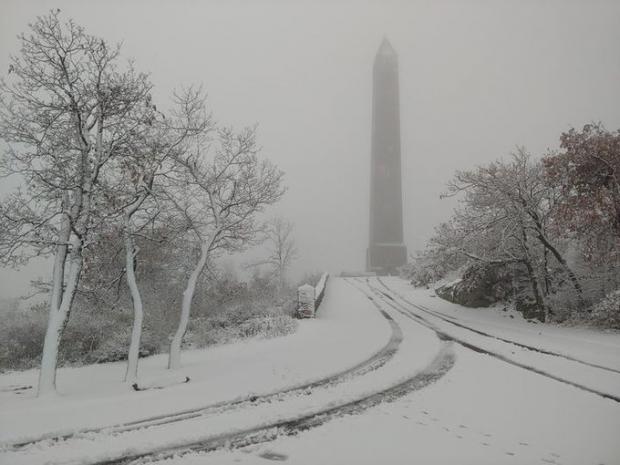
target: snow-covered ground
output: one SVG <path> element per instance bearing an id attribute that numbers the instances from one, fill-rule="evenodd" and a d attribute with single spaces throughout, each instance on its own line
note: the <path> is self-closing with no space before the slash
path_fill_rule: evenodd
<path id="1" fill-rule="evenodd" d="M 387 277 L 381 280 L 400 295 L 413 301 L 445 315 L 453 317 L 464 323 L 473 325 L 478 329 L 488 332 L 500 337 L 509 338 L 521 343 L 560 353 L 587 361 L 613 367 L 620 370 L 620 333 L 616 332 L 607 333 L 586 328 L 564 327 L 525 320 L 520 313 L 513 310 L 504 311 L 497 307 L 473 309 L 450 303 L 438 297 L 432 289 L 413 288 L 405 279 Z"/>
<path id="2" fill-rule="evenodd" d="M 263 464 L 270 460 L 285 460 L 298 464 L 328 463 L 333 464 L 406 464 L 413 463 L 436 464 L 546 464 L 620 464 L 620 405 L 616 402 L 509 364 L 488 355 L 456 346 L 457 363 L 450 372 L 436 383 L 393 402 L 380 405 L 360 415 L 342 417 L 301 435 L 281 438 L 267 444 L 251 446 L 242 450 L 190 455 L 164 463 L 189 465 L 226 464 Z M 478 328 L 501 329 L 502 335 L 544 348 L 559 350 L 577 357 L 588 357 L 590 361 L 618 368 L 620 337 L 594 331 L 532 324 L 516 318 L 504 319 L 503 312 L 483 309 L 468 309 L 433 298 L 428 291 L 412 288 L 404 281 L 392 277 L 386 283 L 406 298 L 448 315 L 462 317 Z M 615 394 L 620 396 L 620 387 L 616 387 Z"/>
<path id="3" fill-rule="evenodd" d="M 164 389 L 137 393 L 122 382 L 125 366 L 123 362 L 60 369 L 58 373 L 59 397 L 35 399 L 33 390 L 6 392 L 11 386 L 36 385 L 37 370 L 0 375 L 0 408 L 2 415 L 0 426 L 0 443 L 11 443 L 48 433 L 110 425 L 197 407 L 250 395 L 270 392 L 311 380 L 318 379 L 347 368 L 370 356 L 385 344 L 391 332 L 386 321 L 363 295 L 351 292 L 350 286 L 338 280 L 333 280 L 328 283 L 327 294 L 315 320 L 300 320 L 298 331 L 293 335 L 267 340 L 253 340 L 201 350 L 183 352 L 182 358 L 183 366 L 178 372 L 177 378 L 191 377 L 190 383 Z M 172 376 L 166 368 L 167 359 L 164 354 L 141 360 L 139 373 L 143 381 Z M 354 319 L 358 322 L 353 329 L 350 322 Z"/>
<path id="4" fill-rule="evenodd" d="M 603 333 L 585 329 L 579 330 L 548 325 L 534 325 L 520 318 L 502 318 L 501 311 L 482 309 L 469 309 L 447 302 L 439 298 L 432 298 L 428 291 L 406 287 L 405 281 L 397 279 L 387 280 L 371 280 L 370 285 L 377 292 L 387 288 L 393 300 L 389 303 L 399 304 L 428 321 L 431 325 L 444 333 L 461 341 L 475 345 L 481 349 L 489 351 L 507 360 L 533 369 L 542 371 L 549 375 L 597 392 L 620 399 L 620 335 Z M 506 344 L 506 339 L 539 350 L 565 355 L 570 358 L 559 357 L 538 352 L 513 344 Z M 464 320 L 460 312 L 468 316 Z"/>
<path id="5" fill-rule="evenodd" d="M 424 328 L 411 326 L 395 354 L 384 366 L 341 383 L 314 390 L 311 394 L 279 399 L 276 403 L 264 403 L 219 414 L 120 434 L 86 433 L 70 440 L 57 443 L 38 443 L 16 451 L 6 451 L 4 457 L 10 464 L 62 463 L 89 463 L 157 449 L 188 444 L 225 433 L 308 414 L 355 399 L 361 398 L 409 378 L 429 364 L 444 345 Z M 364 295 L 343 280 L 334 279 L 329 284 L 318 322 L 310 322 L 311 326 L 319 325 L 321 329 L 312 340 L 302 333 L 285 338 L 257 355 L 256 347 L 263 344 L 275 344 L 274 340 L 255 342 L 255 346 L 240 345 L 231 355 L 221 350 L 218 354 L 222 389 L 228 387 L 241 393 L 246 385 L 236 373 L 247 367 L 239 353 L 253 360 L 258 356 L 263 362 L 272 366 L 259 370 L 250 366 L 244 376 L 265 377 L 263 392 L 269 392 L 283 386 L 294 384 L 304 379 L 316 379 L 319 368 L 315 368 L 315 376 L 307 377 L 308 371 L 301 363 L 332 366 L 332 370 L 322 370 L 325 376 L 337 368 L 341 370 L 368 357 L 387 341 L 389 334 L 387 321 Z M 168 404 L 168 410 L 185 409 L 185 403 L 178 405 L 191 383 L 166 390 L 132 394 L 135 403 L 145 395 L 157 396 L 157 402 Z M 58 415 L 63 415 L 68 407 L 45 399 L 45 410 L 31 406 L 33 414 L 43 421 L 51 408 Z M 5 435 L 11 438 L 22 437 L 33 428 L 38 432 L 44 431 L 38 421 L 31 418 L 21 420 L 21 435 L 17 435 L 7 428 Z M 111 405 L 115 398 L 127 399 L 126 395 L 110 395 L 106 404 L 110 411 L 103 415 L 109 419 L 103 424 L 113 424 L 112 418 L 126 417 L 124 413 Z M 219 398 L 205 390 L 201 399 L 204 406 L 226 397 L 222 394 Z M 271 375 L 276 369 L 299 374 L 294 378 L 288 375 L 286 383 L 280 377 Z M 208 364 L 203 364 L 200 369 L 205 370 L 203 388 L 208 388 Z M 90 402 L 74 400 L 81 409 L 90 408 Z M 20 411 L 15 407 L 14 419 L 19 421 Z M 64 425 L 63 418 L 55 419 L 58 425 Z M 83 419 L 85 413 L 83 409 L 76 417 Z M 331 344 L 328 337 L 332 332 L 335 340 Z M 152 414 L 152 410 L 145 410 L 143 415 Z M 196 400 L 199 396 L 197 391 L 192 397 Z M 280 362 L 286 369 L 278 368 Z M 97 419 L 92 412 L 90 418 Z"/>
<path id="6" fill-rule="evenodd" d="M 267 464 L 261 456 L 274 455 L 295 464 L 388 464 L 392 465 L 409 464 L 525 465 L 534 464 L 614 465 L 620 463 L 620 408 L 615 404 L 474 352 L 459 347 L 456 366 L 437 383 L 394 402 L 383 404 L 360 415 L 342 417 L 298 436 L 281 438 L 273 442 L 231 452 L 225 451 L 190 456 L 159 463 L 186 465 Z"/>
<path id="7" fill-rule="evenodd" d="M 0 436 L 5 444 L 47 433 L 114 424 L 276 390 L 333 374 L 363 361 L 383 347 L 394 332 L 377 307 L 391 316 L 403 335 L 397 351 L 380 367 L 337 383 L 237 409 L 123 433 L 109 431 L 86 433 L 59 443 L 44 441 L 16 450 L 5 449 L 0 456 L 0 463 L 10 465 L 48 463 L 86 464 L 117 457 L 190 444 L 217 436 L 323 411 L 377 393 L 420 374 L 438 354 L 449 352 L 457 356 L 454 366 L 437 381 L 400 398 L 371 407 L 355 415 L 338 416 L 313 429 L 244 448 L 169 457 L 156 463 L 177 464 L 267 463 L 283 459 L 293 463 L 392 463 L 528 464 L 533 463 L 592 464 L 620 464 L 620 403 L 453 343 L 440 341 L 432 326 L 457 339 L 522 364 L 620 397 L 620 374 L 533 351 L 475 333 L 425 313 L 429 325 L 420 324 L 407 313 L 419 313 L 413 303 L 499 337 L 561 353 L 614 369 L 620 369 L 620 339 L 617 335 L 546 325 L 534 325 L 493 310 L 465 309 L 434 297 L 426 290 L 413 289 L 404 281 L 393 278 L 381 281 L 331 279 L 317 320 L 302 322 L 298 333 L 280 339 L 253 341 L 183 354 L 184 368 L 176 375 L 192 377 L 192 382 L 157 391 L 133 392 L 121 383 L 123 363 L 61 370 L 59 374 L 60 397 L 35 400 L 30 392 L 0 392 L 1 425 Z M 143 377 L 152 379 L 165 375 L 163 356 L 142 361 Z M 0 387 L 35 383 L 36 372 L 0 375 Z"/>

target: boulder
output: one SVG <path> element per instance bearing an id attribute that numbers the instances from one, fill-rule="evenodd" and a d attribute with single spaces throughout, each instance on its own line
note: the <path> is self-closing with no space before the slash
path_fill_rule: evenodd
<path id="1" fill-rule="evenodd" d="M 437 295 L 449 301 L 468 307 L 487 307 L 499 301 L 505 300 L 512 294 L 513 288 L 513 275 L 505 264 L 493 264 L 478 262 L 467 267 L 463 275 L 461 280 L 440 287 L 436 289 Z"/>

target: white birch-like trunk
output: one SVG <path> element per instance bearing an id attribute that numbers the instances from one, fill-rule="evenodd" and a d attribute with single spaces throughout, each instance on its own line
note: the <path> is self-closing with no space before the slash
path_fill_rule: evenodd
<path id="1" fill-rule="evenodd" d="M 59 243 L 56 247 L 52 278 L 52 284 L 49 303 L 50 313 L 52 309 L 57 309 L 60 307 L 63 294 L 64 286 L 65 267 L 67 259 L 68 244 L 71 232 L 69 219 L 65 214 L 61 221 L 59 239 Z"/>
<path id="2" fill-rule="evenodd" d="M 70 312 L 77 288 L 82 267 L 82 258 L 81 243 L 76 239 L 72 245 L 72 250 L 70 256 L 70 265 L 66 285 L 61 298 L 53 295 L 50 299 L 50 309 L 47 328 L 45 337 L 38 384 L 38 396 L 55 393 L 56 389 L 56 373 L 58 361 L 58 351 L 63 331 L 68 321 Z M 66 245 L 64 252 L 60 246 L 57 252 L 57 256 L 55 261 L 52 291 L 57 288 L 62 290 L 62 283 L 57 287 L 57 279 L 63 280 L 64 264 L 60 265 L 60 256 L 66 255 Z"/>
<path id="3" fill-rule="evenodd" d="M 201 248 L 201 254 L 199 260 L 190 276 L 185 290 L 183 296 L 181 314 L 178 328 L 171 342 L 170 346 L 168 366 L 169 369 L 176 369 L 180 367 L 181 343 L 186 332 L 189 320 L 192 301 L 196 286 L 197 281 L 205 266 L 208 258 L 209 247 L 205 244 Z"/>
<path id="4" fill-rule="evenodd" d="M 37 395 L 40 396 L 50 394 L 56 392 L 56 371 L 59 345 L 61 337 L 62 327 L 64 316 L 60 313 L 60 309 L 52 307 L 49 313 L 48 322 L 45 336 L 38 383 L 38 388 Z"/>
<path id="5" fill-rule="evenodd" d="M 131 383 L 137 381 L 139 354 L 143 320 L 143 306 L 135 275 L 135 269 L 134 262 L 135 254 L 133 240 L 129 226 L 129 218 L 125 218 L 124 238 L 126 254 L 126 274 L 128 286 L 130 290 L 133 306 L 134 317 L 130 343 L 125 381 Z"/>

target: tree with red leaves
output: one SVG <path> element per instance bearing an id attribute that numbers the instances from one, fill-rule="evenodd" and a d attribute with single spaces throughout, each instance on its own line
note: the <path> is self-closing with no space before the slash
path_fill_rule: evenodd
<path id="1" fill-rule="evenodd" d="M 584 256 L 587 260 L 604 261 L 620 259 L 620 131 L 609 132 L 599 123 L 585 125 L 580 133 L 573 128 L 561 136 L 561 148 L 559 152 L 548 154 L 544 160 L 545 176 L 560 195 L 554 209 L 555 228 L 560 235 L 579 239 L 582 243 Z"/>

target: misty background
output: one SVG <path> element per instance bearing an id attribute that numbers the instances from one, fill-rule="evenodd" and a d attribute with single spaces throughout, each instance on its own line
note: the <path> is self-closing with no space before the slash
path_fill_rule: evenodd
<path id="1" fill-rule="evenodd" d="M 3 0 L 0 4 L 0 72 L 7 73 L 9 54 L 18 52 L 16 36 L 38 15 L 56 7 L 91 33 L 112 42 L 123 41 L 123 56 L 135 59 L 137 70 L 150 72 L 156 103 L 165 108 L 175 85 L 202 83 L 209 96 L 208 103 L 217 121 L 239 127 L 257 123 L 262 153 L 286 172 L 287 195 L 268 214 L 282 216 L 294 222 L 299 258 L 292 266 L 295 275 L 314 270 L 338 271 L 364 268 L 368 234 L 372 62 L 383 35 L 387 36 L 399 55 L 400 77 L 404 238 L 409 251 L 421 249 L 437 223 L 448 218 L 455 202 L 438 198 L 452 172 L 503 157 L 520 144 L 536 155 L 558 146 L 560 132 L 597 120 L 611 130 L 620 128 L 620 1 L 470 1 L 466 2 L 398 1 L 209 1 L 35 1 Z M 39 260 L 18 271 L 0 268 L 0 297 L 13 297 L 26 292 L 30 278 L 49 277 L 50 265 Z M 6 180 L 0 180 L 0 195 L 12 188 Z"/>

